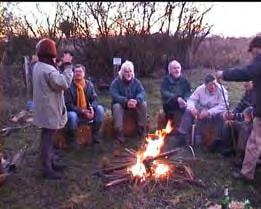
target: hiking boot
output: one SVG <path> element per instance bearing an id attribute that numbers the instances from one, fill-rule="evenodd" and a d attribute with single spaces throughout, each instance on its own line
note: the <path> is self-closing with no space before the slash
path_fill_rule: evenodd
<path id="1" fill-rule="evenodd" d="M 49 171 L 51 170 L 47 171 L 44 171 L 43 173 L 43 177 L 51 180 L 58 180 L 62 178 L 61 174 L 54 171 L 55 170 Z"/>

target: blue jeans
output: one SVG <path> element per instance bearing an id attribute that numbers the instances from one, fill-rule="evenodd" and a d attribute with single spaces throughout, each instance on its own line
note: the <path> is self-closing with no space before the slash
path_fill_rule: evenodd
<path id="1" fill-rule="evenodd" d="M 79 123 L 83 122 L 88 122 L 87 119 L 80 118 L 76 112 L 72 111 L 68 111 L 68 123 L 67 121 L 68 129 L 71 130 L 76 130 L 78 127 Z M 101 124 L 103 122 L 104 118 L 104 107 L 101 105 L 97 105 L 97 107 L 96 109 L 93 123 L 90 124 L 96 123 L 94 124 Z"/>

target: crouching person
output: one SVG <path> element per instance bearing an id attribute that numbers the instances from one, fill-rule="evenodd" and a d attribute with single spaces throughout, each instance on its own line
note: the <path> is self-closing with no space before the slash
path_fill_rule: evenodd
<path id="1" fill-rule="evenodd" d="M 184 145 L 186 142 L 186 136 L 191 130 L 192 125 L 195 119 L 197 120 L 195 138 L 194 136 L 196 145 L 201 145 L 202 141 L 203 132 L 203 128 L 208 124 L 212 124 L 215 129 L 214 134 L 210 148 L 214 152 L 216 143 L 220 141 L 222 132 L 223 121 L 222 116 L 223 113 L 226 109 L 226 105 L 222 94 L 222 90 L 220 86 L 217 82 L 215 78 L 212 74 L 208 74 L 204 80 L 204 84 L 200 85 L 193 93 L 188 100 L 187 105 L 186 111 L 182 117 L 180 125 L 176 134 L 177 134 L 176 142 L 173 142 L 179 145 Z M 227 102 L 228 98 L 227 91 L 223 88 L 225 97 Z"/>
<path id="2" fill-rule="evenodd" d="M 40 145 L 43 170 L 44 177 L 51 179 L 60 179 L 61 175 L 57 172 L 61 167 L 58 166 L 56 159 L 57 155 L 55 154 L 54 141 L 55 134 L 57 130 L 64 128 L 67 121 L 67 113 L 64 100 L 64 92 L 71 84 L 73 76 L 71 60 L 66 58 L 62 59 L 66 66 L 62 74 L 56 68 L 54 61 L 57 55 L 55 43 L 53 40 L 47 38 L 39 41 L 36 46 L 36 50 L 39 60 L 35 65 L 32 72 L 33 84 L 33 91 L 34 115 L 33 122 L 36 126 L 41 127 L 41 141 Z"/>
<path id="3" fill-rule="evenodd" d="M 146 132 L 147 107 L 145 99 L 145 91 L 143 86 L 141 82 L 135 77 L 134 70 L 134 64 L 130 61 L 125 61 L 122 65 L 117 77 L 112 81 L 110 88 L 110 92 L 112 99 L 112 113 L 114 126 L 116 133 L 116 140 L 121 143 L 124 142 L 123 129 L 123 117 L 127 110 L 128 111 L 134 114 L 136 114 L 137 118 L 138 130 L 138 134 L 141 136 L 145 136 Z"/>
<path id="4" fill-rule="evenodd" d="M 227 122 L 226 124 L 226 126 L 231 126 L 237 134 L 237 136 L 235 139 L 236 142 L 235 147 L 236 158 L 235 161 L 235 165 L 241 167 L 244 157 L 245 150 L 247 142 L 248 139 L 251 133 L 253 126 L 253 108 L 252 106 L 248 106 L 243 112 L 243 116 L 244 120 L 243 121 L 233 120 Z M 231 124 L 227 124 L 227 123 L 229 123 Z"/>
<path id="5" fill-rule="evenodd" d="M 80 64 L 76 64 L 74 70 L 74 74 L 73 81 L 69 89 L 65 93 L 65 101 L 68 112 L 68 125 L 67 123 L 69 142 L 70 144 L 77 145 L 76 136 L 76 132 L 78 127 L 81 123 L 90 125 L 92 130 L 93 143 L 101 143 L 102 139 L 100 133 L 100 128 L 104 118 L 104 110 L 103 106 L 97 103 L 97 97 L 98 97 L 93 84 L 90 80 L 85 79 L 85 75 L 86 73 L 84 65 Z"/>
<path id="6" fill-rule="evenodd" d="M 245 91 L 240 101 L 237 105 L 233 110 L 232 112 L 225 112 L 223 116 L 226 125 L 224 127 L 222 141 L 222 148 L 223 146 L 222 154 L 225 156 L 229 156 L 233 154 L 235 154 L 236 148 L 236 143 L 234 142 L 239 136 L 239 131 L 241 131 L 241 128 L 235 128 L 239 126 L 237 124 L 242 124 L 240 123 L 247 120 L 251 121 L 251 116 L 246 115 L 248 111 L 252 109 L 252 107 L 250 107 L 254 105 L 254 100 L 256 96 L 256 93 L 254 89 L 253 90 L 253 85 L 252 81 L 248 81 L 250 82 L 245 82 L 244 85 Z"/>

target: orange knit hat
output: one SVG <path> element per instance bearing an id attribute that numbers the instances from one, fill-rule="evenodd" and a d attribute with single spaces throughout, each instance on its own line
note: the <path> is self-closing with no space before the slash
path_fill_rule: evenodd
<path id="1" fill-rule="evenodd" d="M 45 39 L 42 39 L 37 43 L 36 48 L 36 52 L 38 56 L 43 56 L 43 57 L 47 56 L 53 58 L 55 58 L 57 56 L 57 52 L 56 45 L 54 41 L 48 38 L 43 38 Z"/>

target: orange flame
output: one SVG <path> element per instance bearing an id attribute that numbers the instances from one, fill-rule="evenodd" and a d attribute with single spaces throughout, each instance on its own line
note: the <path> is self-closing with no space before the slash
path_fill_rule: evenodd
<path id="1" fill-rule="evenodd" d="M 137 160 L 136 164 L 127 169 L 129 173 L 130 171 L 132 175 L 139 178 L 143 181 L 146 177 L 148 175 L 146 170 L 146 166 L 143 164 L 144 160 L 151 157 L 155 157 L 160 154 L 161 148 L 163 147 L 166 136 L 174 129 L 171 125 L 171 121 L 169 120 L 167 124 L 165 129 L 160 130 L 156 130 L 155 134 L 149 134 L 146 138 L 146 142 L 147 142 L 145 146 L 144 151 L 140 151 L 137 155 Z M 169 169 L 168 165 L 162 164 L 157 163 L 159 162 L 154 161 L 153 164 L 153 169 L 152 167 L 150 168 L 156 178 L 162 177 L 168 173 Z"/>

